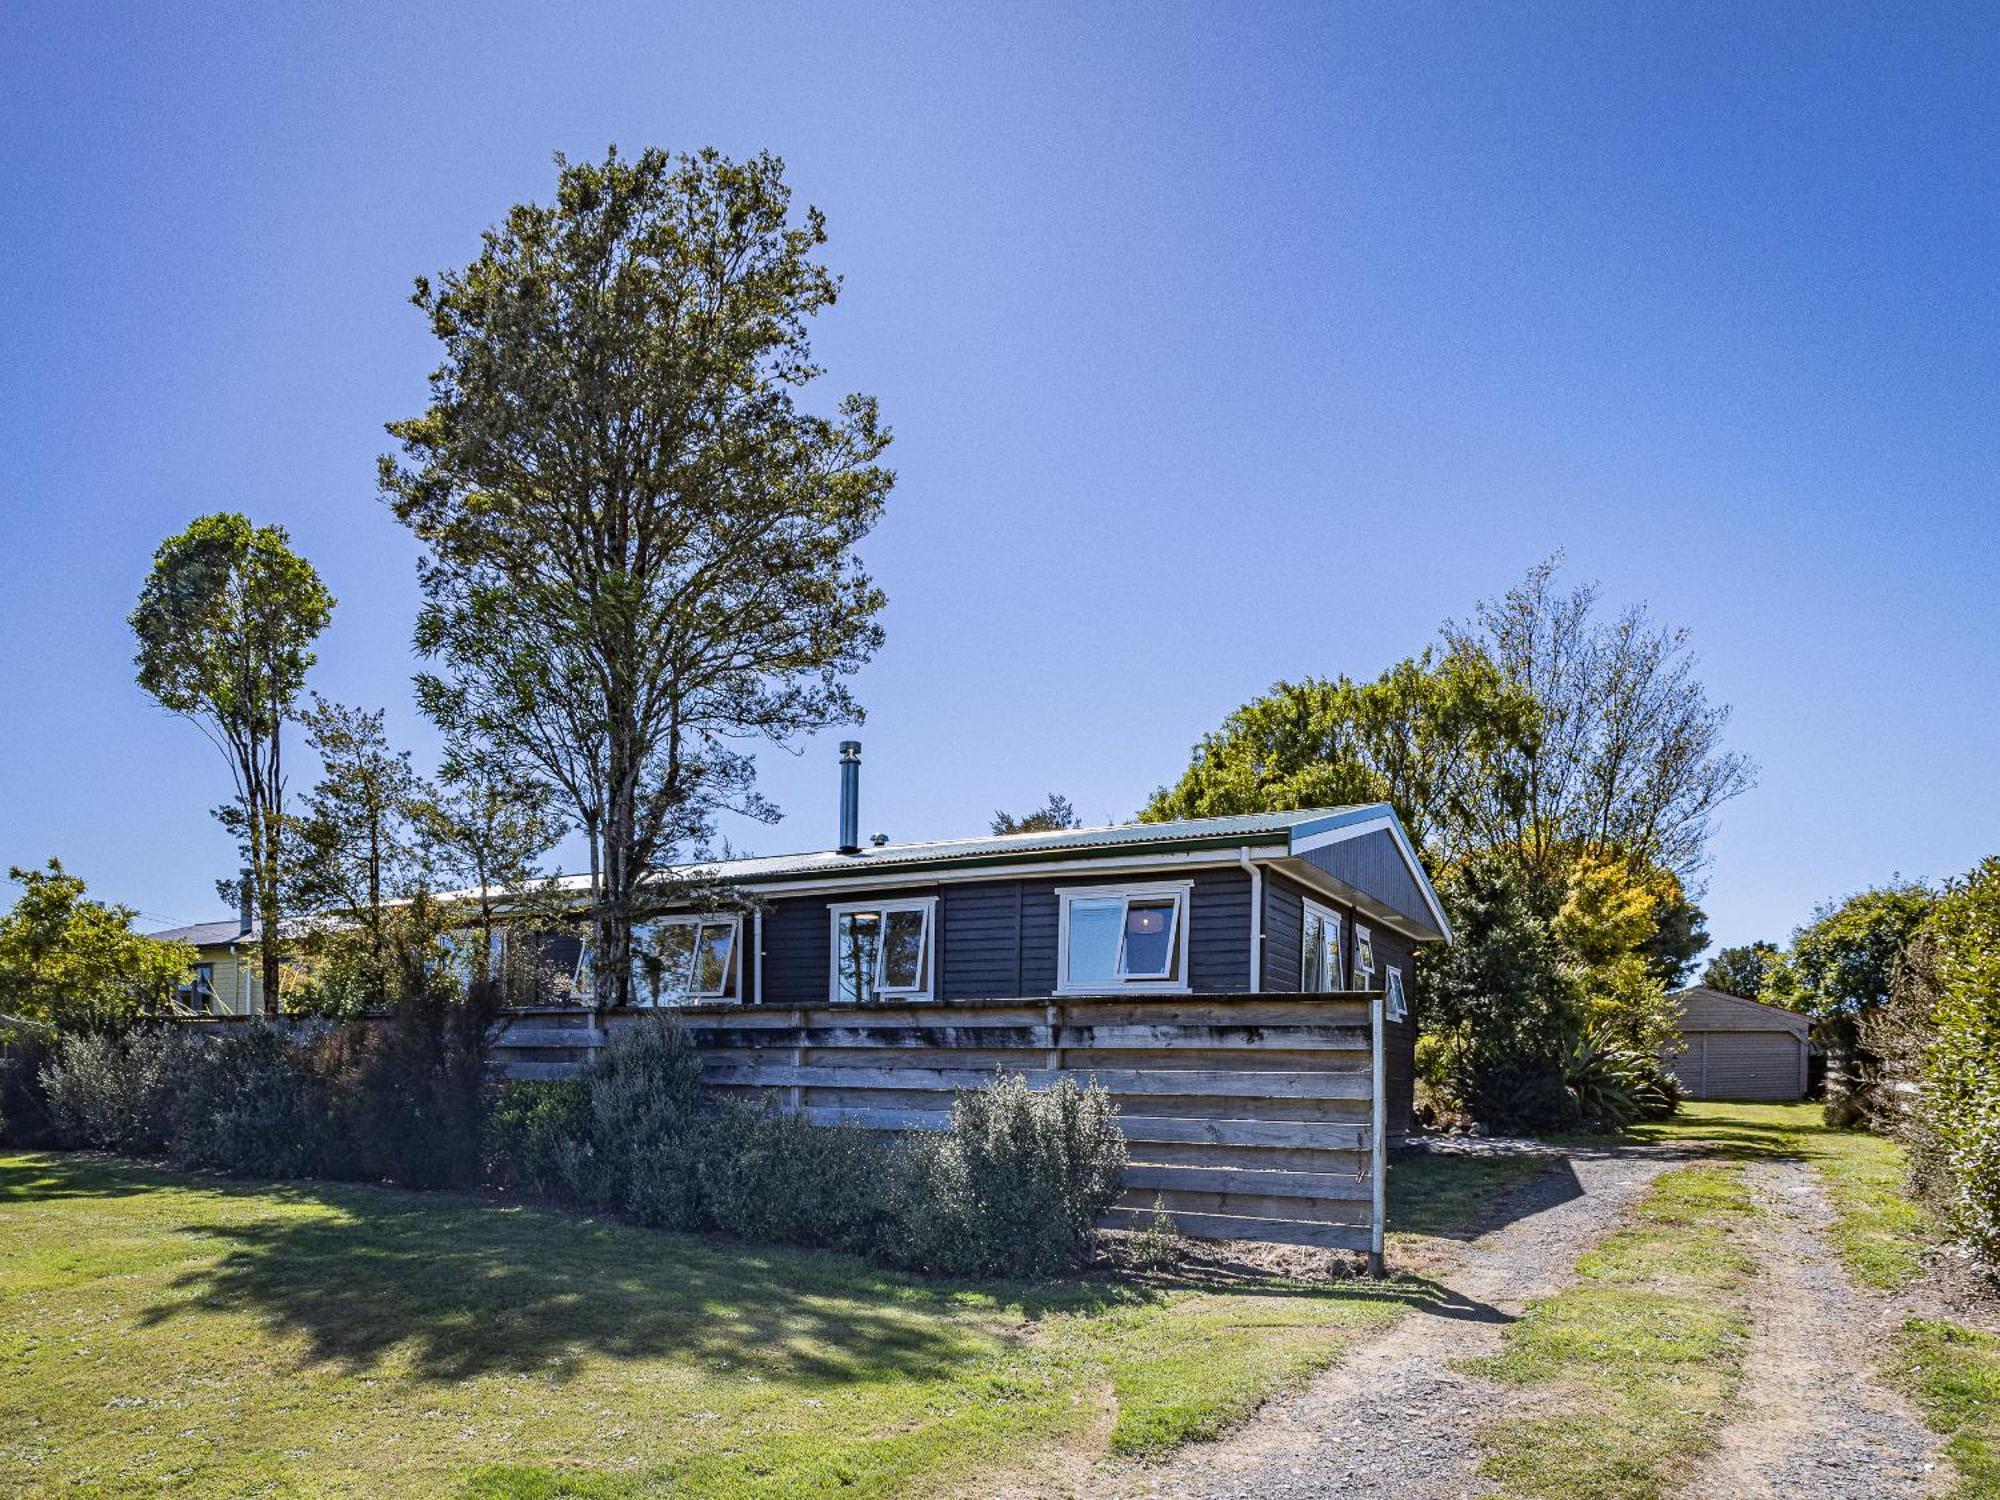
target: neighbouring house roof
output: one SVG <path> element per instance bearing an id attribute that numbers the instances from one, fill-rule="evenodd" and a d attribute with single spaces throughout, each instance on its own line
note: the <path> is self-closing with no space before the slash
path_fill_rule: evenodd
<path id="1" fill-rule="evenodd" d="M 1810 1031 L 1810 1018 L 1798 1012 L 1740 996 L 1706 985 L 1695 985 L 1673 992 L 1670 998 L 1681 1001 L 1683 1012 L 1682 1031 L 1696 1031 L 1720 1028 L 1734 1030 L 1785 1030 L 1805 1039 Z"/>
<path id="2" fill-rule="evenodd" d="M 237 918 L 189 925 L 151 933 L 146 935 L 158 940 L 184 942 L 199 948 L 237 945 L 238 941 L 247 942 L 255 941 L 256 931 L 244 933 Z"/>

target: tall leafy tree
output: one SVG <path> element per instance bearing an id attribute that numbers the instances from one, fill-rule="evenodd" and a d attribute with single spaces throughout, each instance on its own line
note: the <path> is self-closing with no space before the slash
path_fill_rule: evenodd
<path id="1" fill-rule="evenodd" d="M 1776 944 L 1760 940 L 1751 943 L 1722 948 L 1702 974 L 1702 984 L 1743 998 L 1757 999 L 1762 996 L 1774 967 L 1780 959 L 1782 951 Z"/>
<path id="2" fill-rule="evenodd" d="M 1009 814 L 1003 810 L 996 812 L 991 823 L 991 831 L 996 835 L 1064 831 L 1079 828 L 1082 824 L 1068 798 L 1052 791 L 1042 806 L 1018 817 Z"/>
<path id="3" fill-rule="evenodd" d="M 1772 967 L 1760 998 L 1813 1016 L 1815 1038 L 1828 1058 L 1826 1101 L 1828 1123 L 1850 1125 L 1865 1114 L 1879 1081 L 1880 1058 L 1867 1039 L 1891 1000 L 1905 951 L 1936 907 L 1937 893 L 1921 883 L 1894 881 L 1888 885 L 1820 906 L 1811 921 L 1794 932 L 1790 950 Z"/>
<path id="4" fill-rule="evenodd" d="M 707 847 L 719 811 L 776 817 L 757 793 L 749 742 L 776 742 L 861 716 L 844 682 L 879 646 L 882 597 L 853 551 L 877 521 L 893 477 L 878 461 L 889 442 L 872 399 L 850 394 L 830 415 L 802 408 L 799 397 L 818 375 L 807 324 L 836 299 L 839 281 L 816 256 L 826 231 L 816 209 L 794 219 L 781 161 L 764 154 L 738 163 L 710 150 L 676 158 L 655 149 L 629 159 L 612 150 L 599 164 L 561 161 L 555 202 L 515 206 L 468 266 L 418 283 L 415 298 L 445 350 L 424 415 L 390 425 L 403 453 L 382 460 L 383 496 L 426 547 L 417 649 L 436 666 L 418 680 L 422 706 L 455 737 L 482 743 L 558 791 L 590 850 L 598 999 L 621 1004 L 631 996 L 631 939 L 658 866 Z"/>
<path id="5" fill-rule="evenodd" d="M 1195 746 L 1188 769 L 1173 786 L 1159 789 L 1140 816 L 1148 821 L 1306 808 L 1385 800 L 1393 804 L 1412 837 L 1440 864 L 1495 841 L 1514 798 L 1510 768 L 1537 738 L 1537 716 L 1533 698 L 1506 680 L 1482 650 L 1469 648 L 1407 659 L 1372 681 L 1309 678 L 1276 684 L 1266 695 L 1241 707 Z"/>
<path id="6" fill-rule="evenodd" d="M 312 646 L 327 625 L 335 601 L 309 563 L 292 551 L 282 526 L 257 527 L 238 513 L 203 516 L 160 546 L 130 622 L 139 640 L 138 681 L 162 706 L 194 722 L 227 758 L 235 784 L 235 798 L 217 813 L 239 838 L 259 924 L 264 1005 L 274 1015 L 279 1005 L 279 938 L 284 909 L 285 778 L 282 734 L 315 659 Z M 235 883 L 222 882 L 227 900 Z"/>
<path id="7" fill-rule="evenodd" d="M 464 893 L 459 900 L 471 911 L 474 940 L 468 969 L 475 983 L 494 979 L 495 936 L 503 910 L 518 913 L 543 901 L 549 894 L 538 880 L 538 863 L 560 836 L 560 824 L 548 811 L 548 788 L 521 776 L 507 758 L 477 745 L 450 746 L 438 781 L 422 809 L 421 818 L 436 877 L 444 886 Z"/>
<path id="8" fill-rule="evenodd" d="M 1794 932 L 1790 950 L 1769 972 L 1760 998 L 1811 1014 L 1822 1021 L 1858 1017 L 1885 1004 L 1891 995 L 1896 966 L 1908 941 L 1932 911 L 1937 899 L 1936 891 L 1918 882 L 1896 881 L 1818 907 L 1809 922 Z"/>
<path id="9" fill-rule="evenodd" d="M 1419 967 L 1420 1021 L 1431 1057 L 1426 1064 L 1479 1120 L 1508 1128 L 1537 1128 L 1566 1118 L 1568 1107 L 1562 1088 L 1561 1059 L 1585 1016 L 1585 999 L 1570 959 L 1554 935 L 1545 907 L 1550 895 L 1533 890 L 1523 867 L 1503 850 L 1472 853 L 1440 873 L 1439 890 L 1458 937 Z"/>
<path id="10" fill-rule="evenodd" d="M 1558 556 L 1535 566 L 1521 584 L 1479 606 L 1470 624 L 1447 623 L 1444 639 L 1456 651 L 1479 651 L 1493 660 L 1506 678 L 1531 696 L 1539 713 L 1539 733 L 1506 749 L 1506 774 L 1490 783 L 1506 792 L 1480 816 L 1540 872 L 1552 873 L 1572 851 L 1629 858 L 1637 868 L 1660 865 L 1686 880 L 1699 871 L 1717 810 L 1754 784 L 1754 766 L 1722 745 L 1730 710 L 1708 701 L 1685 630 L 1657 626 L 1642 606 L 1602 619 L 1596 584 L 1563 591 L 1557 580 L 1562 560 Z"/>
<path id="11" fill-rule="evenodd" d="M 332 909 L 355 924 L 371 953 L 380 961 L 386 950 L 384 914 L 388 903 L 409 898 L 425 887 L 427 852 L 424 813 L 429 791 L 411 765 L 409 753 L 392 748 L 385 731 L 384 713 L 336 704 L 316 694 L 300 721 L 321 765 L 321 777 L 304 800 L 299 837 L 305 855 L 300 873 L 316 907 Z"/>
<path id="12" fill-rule="evenodd" d="M 8 876 L 22 889 L 12 908 L 0 920 L 0 1036 L 12 1021 L 63 1030 L 100 1030 L 117 1026 L 145 1012 L 167 1006 L 190 980 L 195 951 L 185 944 L 160 941 L 134 932 L 134 910 L 89 899 L 84 881 L 66 872 L 58 859 L 51 859 L 43 870 L 12 868 Z"/>

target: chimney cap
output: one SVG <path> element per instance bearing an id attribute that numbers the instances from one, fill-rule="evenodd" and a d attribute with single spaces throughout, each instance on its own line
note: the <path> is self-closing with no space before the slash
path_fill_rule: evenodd
<path id="1" fill-rule="evenodd" d="M 858 759 L 861 751 L 861 743 L 857 740 L 850 739 L 841 741 L 839 747 L 840 754 L 842 759 Z"/>

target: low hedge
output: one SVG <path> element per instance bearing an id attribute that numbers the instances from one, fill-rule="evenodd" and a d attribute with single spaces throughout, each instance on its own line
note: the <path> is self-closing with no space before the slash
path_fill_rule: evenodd
<path id="1" fill-rule="evenodd" d="M 56 1143 L 163 1158 L 180 1165 L 270 1178 L 339 1177 L 429 1187 L 485 1185 L 590 1209 L 618 1211 L 651 1226 L 854 1251 L 900 1266 L 959 1275 L 1046 1277 L 1082 1262 L 1097 1219 L 1118 1200 L 1126 1152 L 1115 1109 L 1101 1088 L 1066 1082 L 1039 1092 L 1006 1075 L 957 1096 L 947 1128 L 890 1137 L 856 1128 L 815 1125 L 766 1098 L 725 1097 L 703 1087 L 697 1050 L 670 1016 L 622 1028 L 588 1069 L 565 1082 L 487 1083 L 482 1019 L 474 1006 L 412 1003 L 387 1022 L 351 1023 L 298 1039 L 259 1025 L 204 1036 L 174 1024 L 62 1039 L 38 1071 Z"/>

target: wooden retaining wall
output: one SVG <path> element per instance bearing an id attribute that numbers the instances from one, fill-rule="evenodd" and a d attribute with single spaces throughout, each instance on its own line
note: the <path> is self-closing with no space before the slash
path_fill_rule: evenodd
<path id="1" fill-rule="evenodd" d="M 786 1007 L 705 1006 L 679 1011 L 713 1085 L 733 1092 L 772 1092 L 816 1121 L 890 1130 L 944 1125 L 954 1089 L 977 1086 L 1002 1068 L 1037 1086 L 1094 1077 L 1117 1100 L 1129 1149 L 1125 1194 L 1109 1222 L 1142 1227 L 1158 1197 L 1186 1235 L 1207 1238 L 1239 1238 L 1367 1250 L 1380 1257 L 1382 1152 L 1376 1102 L 1381 1093 L 1380 996 L 1289 996 L 1265 994 Z M 510 1012 L 496 1036 L 494 1056 L 509 1078 L 566 1077 L 586 1061 L 616 1027 L 645 1023 L 646 1014 L 563 1009 Z"/>

